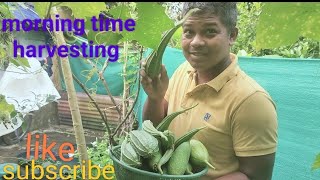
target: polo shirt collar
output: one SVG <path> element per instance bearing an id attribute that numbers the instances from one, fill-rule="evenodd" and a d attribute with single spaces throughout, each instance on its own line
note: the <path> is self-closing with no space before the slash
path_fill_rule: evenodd
<path id="1" fill-rule="evenodd" d="M 210 81 L 206 83 L 205 84 L 213 88 L 218 92 L 222 89 L 222 88 L 230 79 L 236 75 L 237 75 L 238 71 L 239 71 L 238 58 L 235 54 L 231 53 L 230 54 L 231 64 L 221 73 L 216 77 Z M 187 71 L 188 74 L 194 76 L 192 75 L 197 72 L 193 69 L 191 65 L 189 65 Z"/>

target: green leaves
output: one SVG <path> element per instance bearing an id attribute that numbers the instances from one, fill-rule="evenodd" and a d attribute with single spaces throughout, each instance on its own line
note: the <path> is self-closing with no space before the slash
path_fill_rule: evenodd
<path id="1" fill-rule="evenodd" d="M 137 12 L 138 16 L 136 22 L 136 26 L 135 31 L 127 33 L 124 33 L 124 39 L 127 40 L 135 40 L 139 42 L 143 46 L 155 49 L 160 42 L 162 35 L 163 32 L 170 29 L 170 28 L 174 27 L 174 23 L 165 13 L 165 8 L 158 4 L 154 2 L 150 3 L 144 2 L 138 2 L 136 8 L 137 6 Z"/>
<path id="2" fill-rule="evenodd" d="M 55 7 L 63 6 L 67 6 L 72 9 L 72 12 L 75 18 L 79 18 L 84 19 L 87 17 L 90 17 L 99 15 L 100 11 L 106 10 L 106 6 L 104 2 L 64 2 L 62 3 L 53 3 L 52 6 L 57 6 Z M 38 14 L 41 18 L 43 18 L 48 14 L 46 14 L 48 10 L 50 2 L 36 2 L 38 3 L 34 3 L 35 9 Z"/>
<path id="3" fill-rule="evenodd" d="M 29 63 L 27 59 L 23 57 L 24 58 L 20 57 L 15 57 L 17 58 L 10 58 L 10 62 L 17 66 L 27 67 L 31 68 L 30 67 Z"/>
<path id="4" fill-rule="evenodd" d="M 10 62 L 19 67 L 20 66 L 24 67 L 22 68 L 29 67 L 30 67 L 28 60 L 26 58 L 18 56 L 17 57 L 13 57 L 13 53 L 12 55 L 13 49 L 13 45 L 12 43 L 6 48 L 8 49 L 4 49 L 4 48 L 0 46 L 0 59 L 1 57 L 0 63 L 2 59 L 3 60 L 8 59 Z M 1 41 L 0 44 L 1 46 Z"/>
<path id="5" fill-rule="evenodd" d="M 123 4 L 120 5 L 115 7 L 111 9 L 110 9 L 109 13 L 114 16 L 115 19 L 122 19 L 124 22 L 126 19 L 130 19 L 131 18 L 130 11 L 129 7 Z"/>
<path id="6" fill-rule="evenodd" d="M 46 18 L 44 17 L 48 14 L 47 13 L 49 6 L 50 2 L 34 2 L 34 6 L 35 10 L 41 19 L 42 18 Z"/>
<path id="7" fill-rule="evenodd" d="M 12 17 L 12 13 L 11 13 L 7 4 L 3 2 L 0 2 L 0 10 L 1 14 L 0 18 L 2 16 L 7 18 L 11 18 Z"/>
<path id="8" fill-rule="evenodd" d="M 88 35 L 88 41 L 92 40 L 95 44 L 103 44 L 107 45 L 118 44 L 121 38 L 122 40 L 122 35 L 120 34 L 124 34 L 128 32 L 126 31 L 123 26 L 123 31 L 121 32 L 113 32 L 111 28 L 107 31 L 101 31 L 99 27 L 103 26 L 105 30 L 106 30 L 105 25 L 105 23 L 101 24 L 100 25 L 100 21 L 97 21 L 96 26 L 96 27 L 99 31 L 93 31 L 92 27 L 93 25 L 91 21 L 91 17 L 87 17 L 86 22 L 86 28 L 89 30 Z M 116 20 L 120 20 L 124 23 L 126 20 L 131 18 L 130 13 L 129 7 L 123 4 L 120 5 L 113 8 L 108 12 L 115 18 L 112 19 Z M 116 28 L 118 29 L 118 25 Z M 114 24 L 119 24 L 117 23 L 116 23 Z"/>
<path id="9" fill-rule="evenodd" d="M 264 3 L 262 8 L 262 12 L 259 18 L 257 28 L 256 47 L 257 49 L 268 48 L 274 48 L 278 47 L 292 44 L 299 39 L 298 37 L 302 36 L 314 39 L 320 41 L 320 29 L 318 28 L 320 25 L 320 3 Z"/>
<path id="10" fill-rule="evenodd" d="M 72 9 L 73 14 L 75 18 L 79 18 L 84 19 L 87 17 L 98 16 L 100 12 L 101 11 L 106 10 L 106 4 L 103 2 L 66 2 L 62 3 L 58 6 L 67 6 Z"/>
<path id="11" fill-rule="evenodd" d="M 10 114 L 15 111 L 14 105 L 8 104 L 6 101 L 4 96 L 2 95 L 0 95 L 0 123 L 3 123 L 3 121 L 8 121 L 7 116 L 9 114 Z"/>
<path id="12" fill-rule="evenodd" d="M 320 153 L 319 153 L 316 158 L 314 163 L 312 167 L 312 170 L 319 169 L 320 167 Z"/>
<path id="13" fill-rule="evenodd" d="M 140 2 L 133 4 L 122 3 L 114 7 L 107 12 L 112 15 L 114 19 L 120 19 L 124 22 L 128 19 L 133 19 L 135 16 L 135 30 L 130 32 L 125 30 L 121 32 L 101 31 L 100 30 L 96 32 L 92 30 L 92 25 L 91 18 L 94 16 L 98 17 L 99 13 L 104 10 L 106 10 L 106 6 L 105 3 L 92 3 L 88 2 L 84 3 L 74 2 L 70 2 L 66 3 L 64 2 L 57 5 L 58 6 L 67 6 L 72 9 L 75 18 L 81 18 L 86 19 L 86 29 L 89 29 L 88 36 L 88 40 L 92 40 L 96 44 L 104 44 L 108 45 L 112 44 L 116 44 L 121 41 L 129 41 L 134 40 L 138 42 L 143 46 L 150 48 L 156 48 L 160 41 L 163 33 L 173 27 L 174 27 L 174 22 L 169 18 L 165 12 L 165 8 L 155 2 L 149 3 L 144 2 Z M 49 7 L 49 3 L 35 3 L 35 8 L 40 17 L 45 17 L 47 10 Z M 53 7 L 55 4 L 53 2 Z M 134 10 L 136 12 L 131 12 Z"/>

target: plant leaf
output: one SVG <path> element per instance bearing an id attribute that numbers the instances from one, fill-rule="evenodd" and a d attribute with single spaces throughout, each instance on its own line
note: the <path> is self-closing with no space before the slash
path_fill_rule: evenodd
<path id="1" fill-rule="evenodd" d="M 87 17 L 86 22 L 86 27 L 91 27 L 89 30 L 87 39 L 89 40 L 87 41 L 93 41 L 94 44 L 100 44 L 111 45 L 118 44 L 119 40 L 122 38 L 121 34 L 117 33 L 118 32 L 106 31 L 93 31 L 92 27 L 91 18 L 92 17 Z M 98 20 L 97 27 L 99 29 L 98 25 L 100 24 Z"/>
<path id="2" fill-rule="evenodd" d="M 154 2 L 150 3 L 144 2 L 138 2 L 136 8 L 137 6 L 137 10 L 138 16 L 136 22 L 135 30 L 131 32 L 123 32 L 123 39 L 126 40 L 136 40 L 142 45 L 146 47 L 152 48 L 156 49 L 161 40 L 162 34 L 163 33 L 173 27 L 174 27 L 174 22 L 169 18 L 165 12 L 165 8 L 158 4 Z"/>
<path id="3" fill-rule="evenodd" d="M 316 158 L 314 163 L 312 167 L 312 170 L 319 169 L 320 167 L 320 153 L 319 153 Z"/>
<path id="4" fill-rule="evenodd" d="M 131 18 L 130 11 L 129 7 L 124 4 L 120 4 L 122 5 L 116 6 L 108 11 L 112 15 L 114 19 L 120 19 L 124 21 Z"/>
<path id="5" fill-rule="evenodd" d="M 46 14 L 48 10 L 50 2 L 34 2 L 34 8 L 40 18 L 46 18 L 44 17 L 48 14 Z"/>
<path id="6" fill-rule="evenodd" d="M 7 112 L 11 114 L 11 112 L 15 111 L 14 105 L 10 104 L 7 103 L 3 95 L 0 95 L 1 96 L 0 101 L 0 112 Z"/>
<path id="7" fill-rule="evenodd" d="M 106 4 L 103 2 L 64 2 L 60 3 L 52 4 L 57 6 L 56 7 L 66 6 L 70 8 L 72 11 L 75 18 L 85 19 L 87 17 L 98 16 L 100 12 L 101 11 L 106 10 Z M 50 2 L 36 2 L 35 4 L 34 2 L 35 10 L 40 17 L 43 18 L 46 16 L 47 11 L 49 7 Z"/>
<path id="8" fill-rule="evenodd" d="M 30 67 L 29 63 L 27 59 L 23 57 L 18 57 L 20 56 L 14 58 L 10 58 L 10 62 L 17 66 L 17 67 L 21 66 L 25 68 L 25 67 L 29 67 L 30 69 Z"/>
<path id="9" fill-rule="evenodd" d="M 293 44 L 294 42 L 298 40 L 298 37 L 303 36 L 311 38 L 318 41 L 320 40 L 320 29 L 318 28 L 320 25 L 320 3 L 276 3 L 264 3 L 262 7 L 262 11 L 259 17 L 257 28 L 256 45 L 256 49 L 269 48 L 276 48 L 282 46 Z"/>
<path id="10" fill-rule="evenodd" d="M 108 31 L 101 32 L 97 32 L 90 30 L 88 34 L 88 41 L 93 41 L 94 43 L 95 44 L 100 45 L 98 44 L 113 45 L 118 44 L 119 40 L 123 37 L 119 34 L 114 32 L 106 32 Z"/>
<path id="11" fill-rule="evenodd" d="M 0 2 L 0 13 L 1 11 L 0 19 L 4 18 L 9 19 L 7 18 L 11 18 L 13 17 L 12 14 L 9 9 L 8 5 L 3 2 Z M 0 29 L 2 29 L 2 21 L 0 21 Z"/>
<path id="12" fill-rule="evenodd" d="M 72 11 L 75 18 L 85 19 L 86 17 L 90 17 L 97 16 L 97 19 L 99 14 L 99 13 L 104 10 L 106 10 L 106 4 L 103 2 L 64 2 L 58 5 L 59 6 L 68 6 Z"/>

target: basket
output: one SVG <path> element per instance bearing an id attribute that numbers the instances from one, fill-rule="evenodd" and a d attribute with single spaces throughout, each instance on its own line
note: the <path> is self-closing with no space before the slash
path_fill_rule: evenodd
<path id="1" fill-rule="evenodd" d="M 114 146 L 111 151 L 110 156 L 113 161 L 113 164 L 115 169 L 116 179 L 119 180 L 129 180 L 127 179 L 134 180 L 200 180 L 201 177 L 207 173 L 208 169 L 208 167 L 207 167 L 201 171 L 200 172 L 189 175 L 167 175 L 163 174 L 163 175 L 156 173 L 146 171 L 132 167 L 119 160 L 121 152 L 120 151 L 120 146 Z"/>

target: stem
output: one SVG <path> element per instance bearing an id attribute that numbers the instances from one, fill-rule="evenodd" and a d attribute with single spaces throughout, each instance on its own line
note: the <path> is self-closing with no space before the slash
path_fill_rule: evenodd
<path id="1" fill-rule="evenodd" d="M 120 128 L 125 122 L 128 118 L 129 116 L 132 112 L 139 96 L 140 88 L 140 79 L 139 70 L 138 73 L 138 85 L 137 96 L 136 96 L 131 108 L 124 119 L 123 120 L 116 128 L 112 135 L 111 136 L 112 140 L 114 136 L 115 136 L 117 132 Z M 140 52 L 140 62 L 142 58 L 143 48 L 143 47 L 141 47 Z M 139 69 L 141 69 L 141 63 L 139 63 Z"/>
<path id="2" fill-rule="evenodd" d="M 124 42 L 124 55 L 123 72 L 123 84 L 124 82 L 123 87 L 124 87 L 123 91 L 122 106 L 122 117 L 125 117 L 127 108 L 126 97 L 127 99 L 127 85 L 128 87 L 126 80 L 127 82 L 126 78 L 126 74 L 127 58 L 127 54 L 128 50 L 127 45 L 128 45 L 127 42 L 128 41 Z"/>
<path id="3" fill-rule="evenodd" d="M 114 104 L 119 115 L 121 116 L 121 112 L 112 95 L 107 83 L 104 78 L 103 74 L 108 65 L 109 59 L 107 59 L 103 66 L 102 70 L 100 71 L 99 71 L 98 75 L 100 80 L 102 80 L 103 84 L 104 85 L 111 100 L 113 104 Z M 94 68 L 97 68 L 98 69 L 96 65 L 94 64 L 88 59 L 81 57 L 84 59 Z M 80 54 L 83 54 L 80 52 L 79 50 Z"/>
<path id="4" fill-rule="evenodd" d="M 104 77 L 102 72 L 99 72 L 99 77 L 101 81 L 102 79 L 103 85 L 104 85 L 109 96 L 111 100 L 115 106 L 116 109 L 119 115 L 121 116 L 121 112 L 113 97 L 106 81 Z"/>
<path id="5" fill-rule="evenodd" d="M 86 87 L 82 84 L 84 83 L 81 83 L 79 79 L 77 79 L 77 78 L 73 73 L 72 75 L 74 79 L 84 91 L 88 96 L 91 101 L 92 101 L 99 113 L 107 128 L 108 133 L 111 134 L 111 132 L 110 128 L 108 124 L 107 116 L 105 114 L 104 115 L 96 102 L 90 94 Z"/>
<path id="6" fill-rule="evenodd" d="M 50 11 L 52 6 L 52 2 L 50 2 L 49 7 L 47 11 L 46 19 L 47 18 L 50 16 Z"/>

